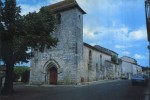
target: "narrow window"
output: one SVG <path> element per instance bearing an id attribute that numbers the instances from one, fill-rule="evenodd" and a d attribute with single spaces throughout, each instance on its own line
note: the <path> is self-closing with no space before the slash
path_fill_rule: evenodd
<path id="1" fill-rule="evenodd" d="M 89 60 L 91 63 L 92 59 L 92 53 L 90 49 L 89 54 Z"/>
<path id="2" fill-rule="evenodd" d="M 79 18 L 80 20 L 80 16 L 79 14 Z"/>
<path id="3" fill-rule="evenodd" d="M 100 55 L 100 69 L 102 72 L 102 55 Z"/>
<path id="4" fill-rule="evenodd" d="M 98 74 L 99 69 L 98 71 L 98 63 L 96 63 L 96 71 Z"/>
<path id="5" fill-rule="evenodd" d="M 92 65 L 92 53 L 90 49 L 89 54 L 89 66 L 91 69 Z"/>
<path id="6" fill-rule="evenodd" d="M 57 19 L 57 23 L 60 24 L 61 24 L 61 14 L 60 13 L 56 15 Z"/>
<path id="7" fill-rule="evenodd" d="M 77 55 L 78 51 L 78 44 L 77 43 L 75 45 L 76 51 L 75 51 Z"/>
<path id="8" fill-rule="evenodd" d="M 102 55 L 100 55 L 100 64 L 102 67 Z"/>

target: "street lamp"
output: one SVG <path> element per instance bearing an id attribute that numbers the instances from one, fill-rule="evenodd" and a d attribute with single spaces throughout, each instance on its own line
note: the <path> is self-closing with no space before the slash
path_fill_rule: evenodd
<path id="1" fill-rule="evenodd" d="M 148 47 L 149 51 L 149 68 L 150 66 L 150 0 L 146 0 L 145 3 L 145 7 L 146 21 L 147 31 L 147 35 L 149 43 Z"/>

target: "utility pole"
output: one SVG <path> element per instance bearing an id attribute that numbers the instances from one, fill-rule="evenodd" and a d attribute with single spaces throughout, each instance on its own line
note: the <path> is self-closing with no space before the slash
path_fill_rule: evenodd
<path id="1" fill-rule="evenodd" d="M 145 15 L 146 13 L 145 17 L 146 15 L 146 19 L 147 33 L 148 38 L 149 46 L 148 44 L 149 54 L 149 69 L 150 67 L 150 0 L 145 0 Z"/>
<path id="2" fill-rule="evenodd" d="M 150 67 L 150 41 L 148 46 L 149 54 L 149 69 Z"/>

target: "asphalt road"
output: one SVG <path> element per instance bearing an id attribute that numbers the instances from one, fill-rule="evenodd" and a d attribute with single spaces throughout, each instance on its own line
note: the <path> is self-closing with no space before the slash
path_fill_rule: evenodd
<path id="1" fill-rule="evenodd" d="M 86 85 L 80 86 L 61 86 L 39 87 L 29 86 L 19 85 L 15 85 L 15 89 L 16 91 L 14 94 L 6 96 L 2 96 L 0 99 L 1 100 L 150 100 L 149 98 L 150 94 L 149 93 L 150 89 L 149 87 L 137 86 L 132 86 L 130 81 L 128 80 L 120 80 L 116 81 L 102 82 Z"/>

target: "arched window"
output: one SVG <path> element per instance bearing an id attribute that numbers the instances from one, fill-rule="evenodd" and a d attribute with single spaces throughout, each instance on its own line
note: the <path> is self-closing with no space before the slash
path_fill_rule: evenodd
<path id="1" fill-rule="evenodd" d="M 102 67 L 102 55 L 100 55 L 100 64 Z"/>
<path id="2" fill-rule="evenodd" d="M 57 23 L 60 24 L 61 24 L 61 14 L 59 12 L 56 16 L 57 20 Z"/>
<path id="3" fill-rule="evenodd" d="M 79 18 L 80 20 L 80 16 L 79 14 Z"/>
<path id="4" fill-rule="evenodd" d="M 98 63 L 96 63 L 96 72 L 98 73 L 99 72 L 98 67 Z"/>
<path id="5" fill-rule="evenodd" d="M 100 70 L 102 70 L 102 55 L 100 55 Z"/>
<path id="6" fill-rule="evenodd" d="M 92 62 L 92 53 L 90 49 L 89 54 L 89 62 Z"/>
<path id="7" fill-rule="evenodd" d="M 90 70 L 92 66 L 92 53 L 90 49 L 89 54 L 89 63 L 88 66 Z"/>

